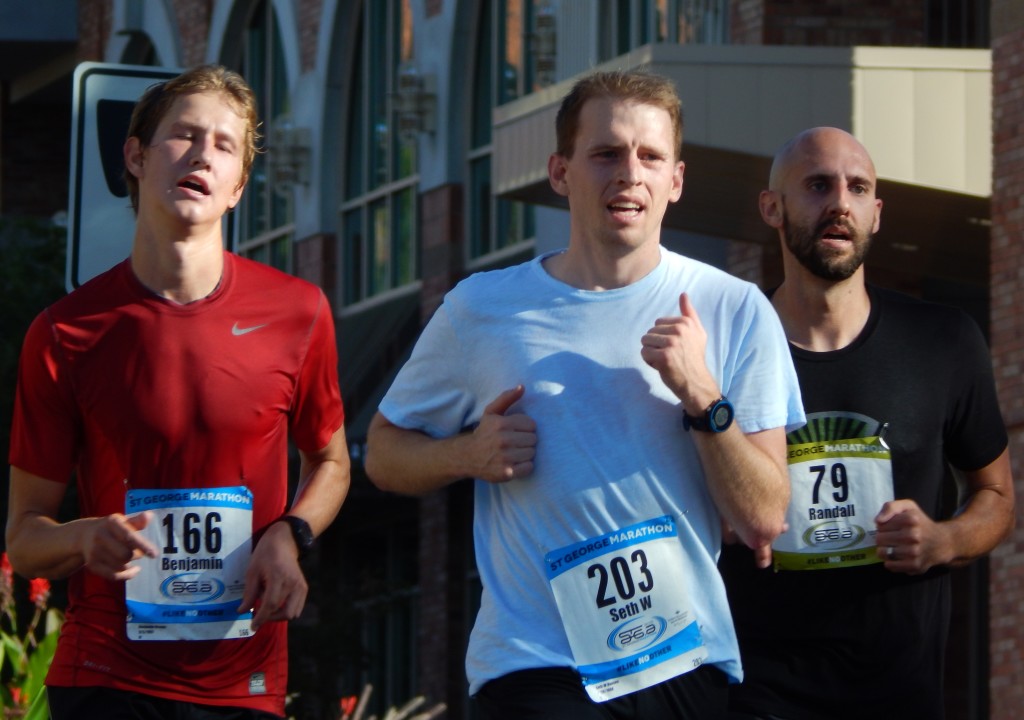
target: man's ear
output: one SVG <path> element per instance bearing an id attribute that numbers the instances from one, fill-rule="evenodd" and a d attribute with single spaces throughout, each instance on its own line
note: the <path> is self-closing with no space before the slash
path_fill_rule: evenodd
<path id="1" fill-rule="evenodd" d="M 770 190 L 763 190 L 759 196 L 759 207 L 762 218 L 766 224 L 775 229 L 780 229 L 784 226 L 783 217 L 783 212 L 781 196 L 778 192 Z"/>
<path id="2" fill-rule="evenodd" d="M 233 210 L 239 202 L 243 194 L 247 182 L 247 178 L 244 178 L 238 185 L 233 192 L 228 204 L 228 211 Z"/>
<path id="3" fill-rule="evenodd" d="M 549 158 L 548 163 L 549 182 L 557 194 L 568 197 L 569 193 L 569 188 L 566 176 L 567 168 L 567 159 L 557 153 L 552 153 Z"/>
<path id="4" fill-rule="evenodd" d="M 682 197 L 684 185 L 684 181 L 685 163 L 681 161 L 677 161 L 673 176 L 673 180 L 669 198 L 670 202 L 676 202 Z"/>
<path id="5" fill-rule="evenodd" d="M 123 151 L 125 166 L 130 173 L 137 178 L 141 178 L 143 170 L 144 151 L 139 137 L 132 136 L 127 139 L 123 147 Z"/>

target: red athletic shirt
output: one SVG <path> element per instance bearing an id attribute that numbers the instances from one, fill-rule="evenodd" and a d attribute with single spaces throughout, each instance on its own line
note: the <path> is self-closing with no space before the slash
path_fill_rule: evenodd
<path id="1" fill-rule="evenodd" d="M 337 353 L 332 315 L 326 299 L 318 287 L 263 265 L 226 253 L 222 281 L 212 295 L 183 306 L 156 296 L 138 281 L 126 260 L 41 312 L 30 328 L 22 348 L 9 463 L 33 474 L 63 483 L 76 476 L 81 517 L 125 512 L 126 489 L 247 486 L 254 496 L 253 529 L 256 534 L 282 514 L 288 502 L 287 439 L 308 453 L 324 448 L 344 419 L 337 379 Z M 108 582 L 83 569 L 69 579 L 69 611 L 46 683 L 57 686 L 107 686 L 190 702 L 247 707 L 283 714 L 287 677 L 286 623 L 265 624 L 252 638 L 216 641 L 131 641 L 126 638 L 125 583 Z"/>

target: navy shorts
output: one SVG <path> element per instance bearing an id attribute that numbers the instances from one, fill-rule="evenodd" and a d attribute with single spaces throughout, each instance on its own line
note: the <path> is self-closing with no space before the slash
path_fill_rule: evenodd
<path id="1" fill-rule="evenodd" d="M 253 709 L 204 705 L 166 699 L 140 693 L 101 687 L 52 687 L 47 687 L 47 693 L 51 720 L 280 720 L 281 716 Z"/>
<path id="2" fill-rule="evenodd" d="M 723 672 L 711 666 L 702 667 L 649 688 L 601 703 L 592 702 L 584 689 L 578 673 L 569 668 L 541 668 L 513 672 L 486 683 L 473 698 L 485 720 L 639 720 L 662 718 L 677 720 L 725 720 L 727 716 L 727 697 L 728 678 Z"/>

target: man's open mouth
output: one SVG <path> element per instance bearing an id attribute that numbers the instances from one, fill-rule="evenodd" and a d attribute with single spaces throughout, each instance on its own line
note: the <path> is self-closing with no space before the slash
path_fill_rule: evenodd
<path id="1" fill-rule="evenodd" d="M 209 190 L 205 184 L 193 178 L 186 178 L 179 182 L 177 186 L 205 195 L 210 195 Z"/>
<path id="2" fill-rule="evenodd" d="M 608 207 L 612 212 L 617 213 L 639 214 L 643 209 L 641 204 L 630 202 L 611 203 Z"/>

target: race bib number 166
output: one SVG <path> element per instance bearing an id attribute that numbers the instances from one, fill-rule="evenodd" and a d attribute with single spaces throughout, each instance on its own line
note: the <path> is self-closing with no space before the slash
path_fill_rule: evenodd
<path id="1" fill-rule="evenodd" d="M 129 639 L 144 641 L 173 640 L 211 640 L 243 638 L 250 635 L 252 612 L 238 613 L 251 552 L 253 496 L 247 487 L 240 486 L 203 489 L 130 490 L 127 494 L 126 513 L 133 514 L 148 510 L 154 512 L 155 518 L 140 532 L 159 549 L 159 557 L 136 560 L 141 572 L 126 582 L 127 632 Z"/>

